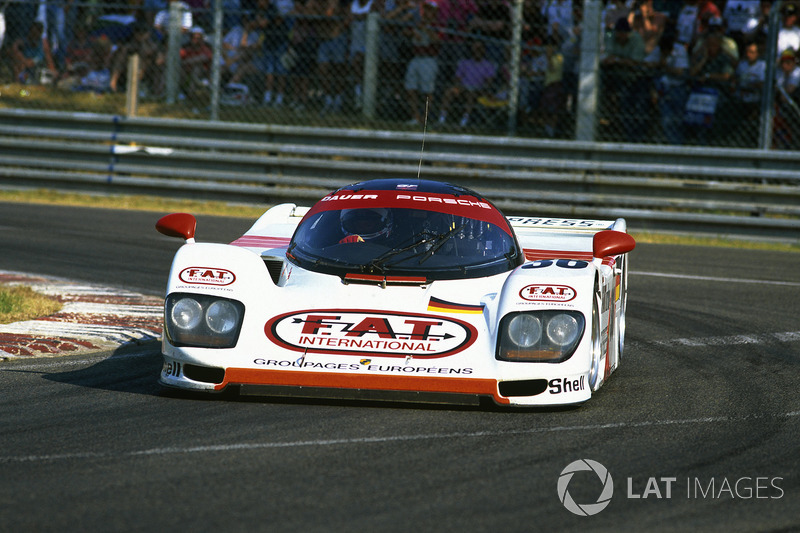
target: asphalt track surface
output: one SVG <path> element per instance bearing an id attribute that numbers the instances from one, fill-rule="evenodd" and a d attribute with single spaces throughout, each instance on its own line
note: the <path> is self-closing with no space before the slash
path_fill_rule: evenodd
<path id="1" fill-rule="evenodd" d="M 621 368 L 592 400 L 578 409 L 517 411 L 372 403 L 223 398 L 199 399 L 163 395 L 155 381 L 160 365 L 158 345 L 87 356 L 10 361 L 0 366 L 0 531 L 146 531 L 172 529 L 200 531 L 636 531 L 800 531 L 800 395 L 796 384 L 800 360 L 800 254 L 659 245 L 640 245 L 631 255 L 627 351 Z M 160 236 L 152 228 L 159 214 L 74 208 L 0 204 L 0 268 L 97 282 L 160 295 L 177 241 Z M 575 516 L 559 501 L 558 480 L 568 464 L 587 458 L 605 467 L 614 485 L 607 507 L 593 516 Z M 566 496 L 579 505 L 596 503 L 604 485 L 591 470 L 562 478 Z M 249 221 L 199 216 L 198 240 L 231 242 L 249 226 Z"/>

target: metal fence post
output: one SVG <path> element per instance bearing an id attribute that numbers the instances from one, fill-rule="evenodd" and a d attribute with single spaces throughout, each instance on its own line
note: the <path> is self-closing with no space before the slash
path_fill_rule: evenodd
<path id="1" fill-rule="evenodd" d="M 772 143 L 772 128 L 774 117 L 775 80 L 777 48 L 778 32 L 781 24 L 780 19 L 780 12 L 782 1 L 778 0 L 772 4 L 769 17 L 765 59 L 767 72 L 764 83 L 761 102 L 759 148 L 763 150 L 770 150 Z"/>
<path id="2" fill-rule="evenodd" d="M 507 135 L 512 136 L 516 133 L 517 125 L 517 113 L 519 97 L 520 65 L 522 32 L 523 14 L 523 0 L 515 0 L 512 18 L 512 35 L 511 48 L 509 56 L 510 66 L 510 85 L 509 89 Z"/>
<path id="3" fill-rule="evenodd" d="M 130 118 L 136 116 L 137 110 L 139 78 L 139 67 L 140 59 L 138 54 L 133 54 L 128 58 L 127 71 L 126 96 L 126 117 Z"/>
<path id="4" fill-rule="evenodd" d="M 166 63 L 166 104 L 174 104 L 177 98 L 180 75 L 180 51 L 182 36 L 182 25 L 183 9 L 181 3 L 173 0 L 169 5 L 168 44 Z"/>
<path id="5" fill-rule="evenodd" d="M 601 51 L 602 26 L 601 21 L 602 3 L 598 0 L 584 0 L 584 13 L 581 36 L 576 127 L 576 140 L 591 142 L 595 140 L 596 128 L 596 113 L 598 108 L 599 76 L 599 58 Z"/>
<path id="6" fill-rule="evenodd" d="M 215 121 L 219 120 L 219 106 L 220 92 L 221 70 L 222 46 L 222 0 L 214 0 L 213 27 L 213 37 L 212 46 L 213 52 L 211 68 L 210 93 L 210 120 Z"/>
<path id="7" fill-rule="evenodd" d="M 374 12 L 370 12 L 367 16 L 366 23 L 366 38 L 363 79 L 363 89 L 362 93 L 363 101 L 363 116 L 368 119 L 375 118 L 378 69 L 380 52 L 379 34 L 380 30 L 380 17 L 378 13 Z"/>

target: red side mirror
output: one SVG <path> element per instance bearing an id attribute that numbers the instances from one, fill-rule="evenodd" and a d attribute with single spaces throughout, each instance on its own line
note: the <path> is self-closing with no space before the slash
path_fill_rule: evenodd
<path id="1" fill-rule="evenodd" d="M 193 215 L 186 213 L 174 213 L 165 216 L 158 220 L 156 227 L 157 231 L 167 236 L 183 238 L 187 240 L 193 240 L 196 228 L 196 220 Z"/>
<path id="2" fill-rule="evenodd" d="M 593 244 L 593 256 L 597 258 L 602 258 L 627 253 L 634 249 L 636 244 L 634 238 L 628 234 L 618 231 L 608 230 L 598 232 L 594 235 Z"/>

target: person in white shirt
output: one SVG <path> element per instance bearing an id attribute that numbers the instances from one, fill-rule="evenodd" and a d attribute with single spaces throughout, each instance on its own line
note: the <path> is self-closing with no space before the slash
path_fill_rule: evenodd
<path id="1" fill-rule="evenodd" d="M 781 54 L 784 50 L 791 49 L 795 51 L 800 50 L 800 29 L 797 25 L 798 19 L 797 7 L 793 4 L 786 4 L 782 10 L 783 20 L 783 24 L 778 34 L 778 54 Z"/>

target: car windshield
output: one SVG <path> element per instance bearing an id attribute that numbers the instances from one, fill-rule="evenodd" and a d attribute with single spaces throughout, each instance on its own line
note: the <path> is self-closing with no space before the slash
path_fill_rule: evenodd
<path id="1" fill-rule="evenodd" d="M 507 221 L 493 206 L 484 202 L 469 202 L 474 205 L 426 205 L 422 208 L 399 206 L 397 202 L 345 202 L 315 206 L 298 226 L 288 249 L 288 258 L 308 270 L 338 275 L 353 273 L 388 276 L 416 276 L 431 280 L 480 277 L 508 271 L 522 262 L 522 257 Z"/>

